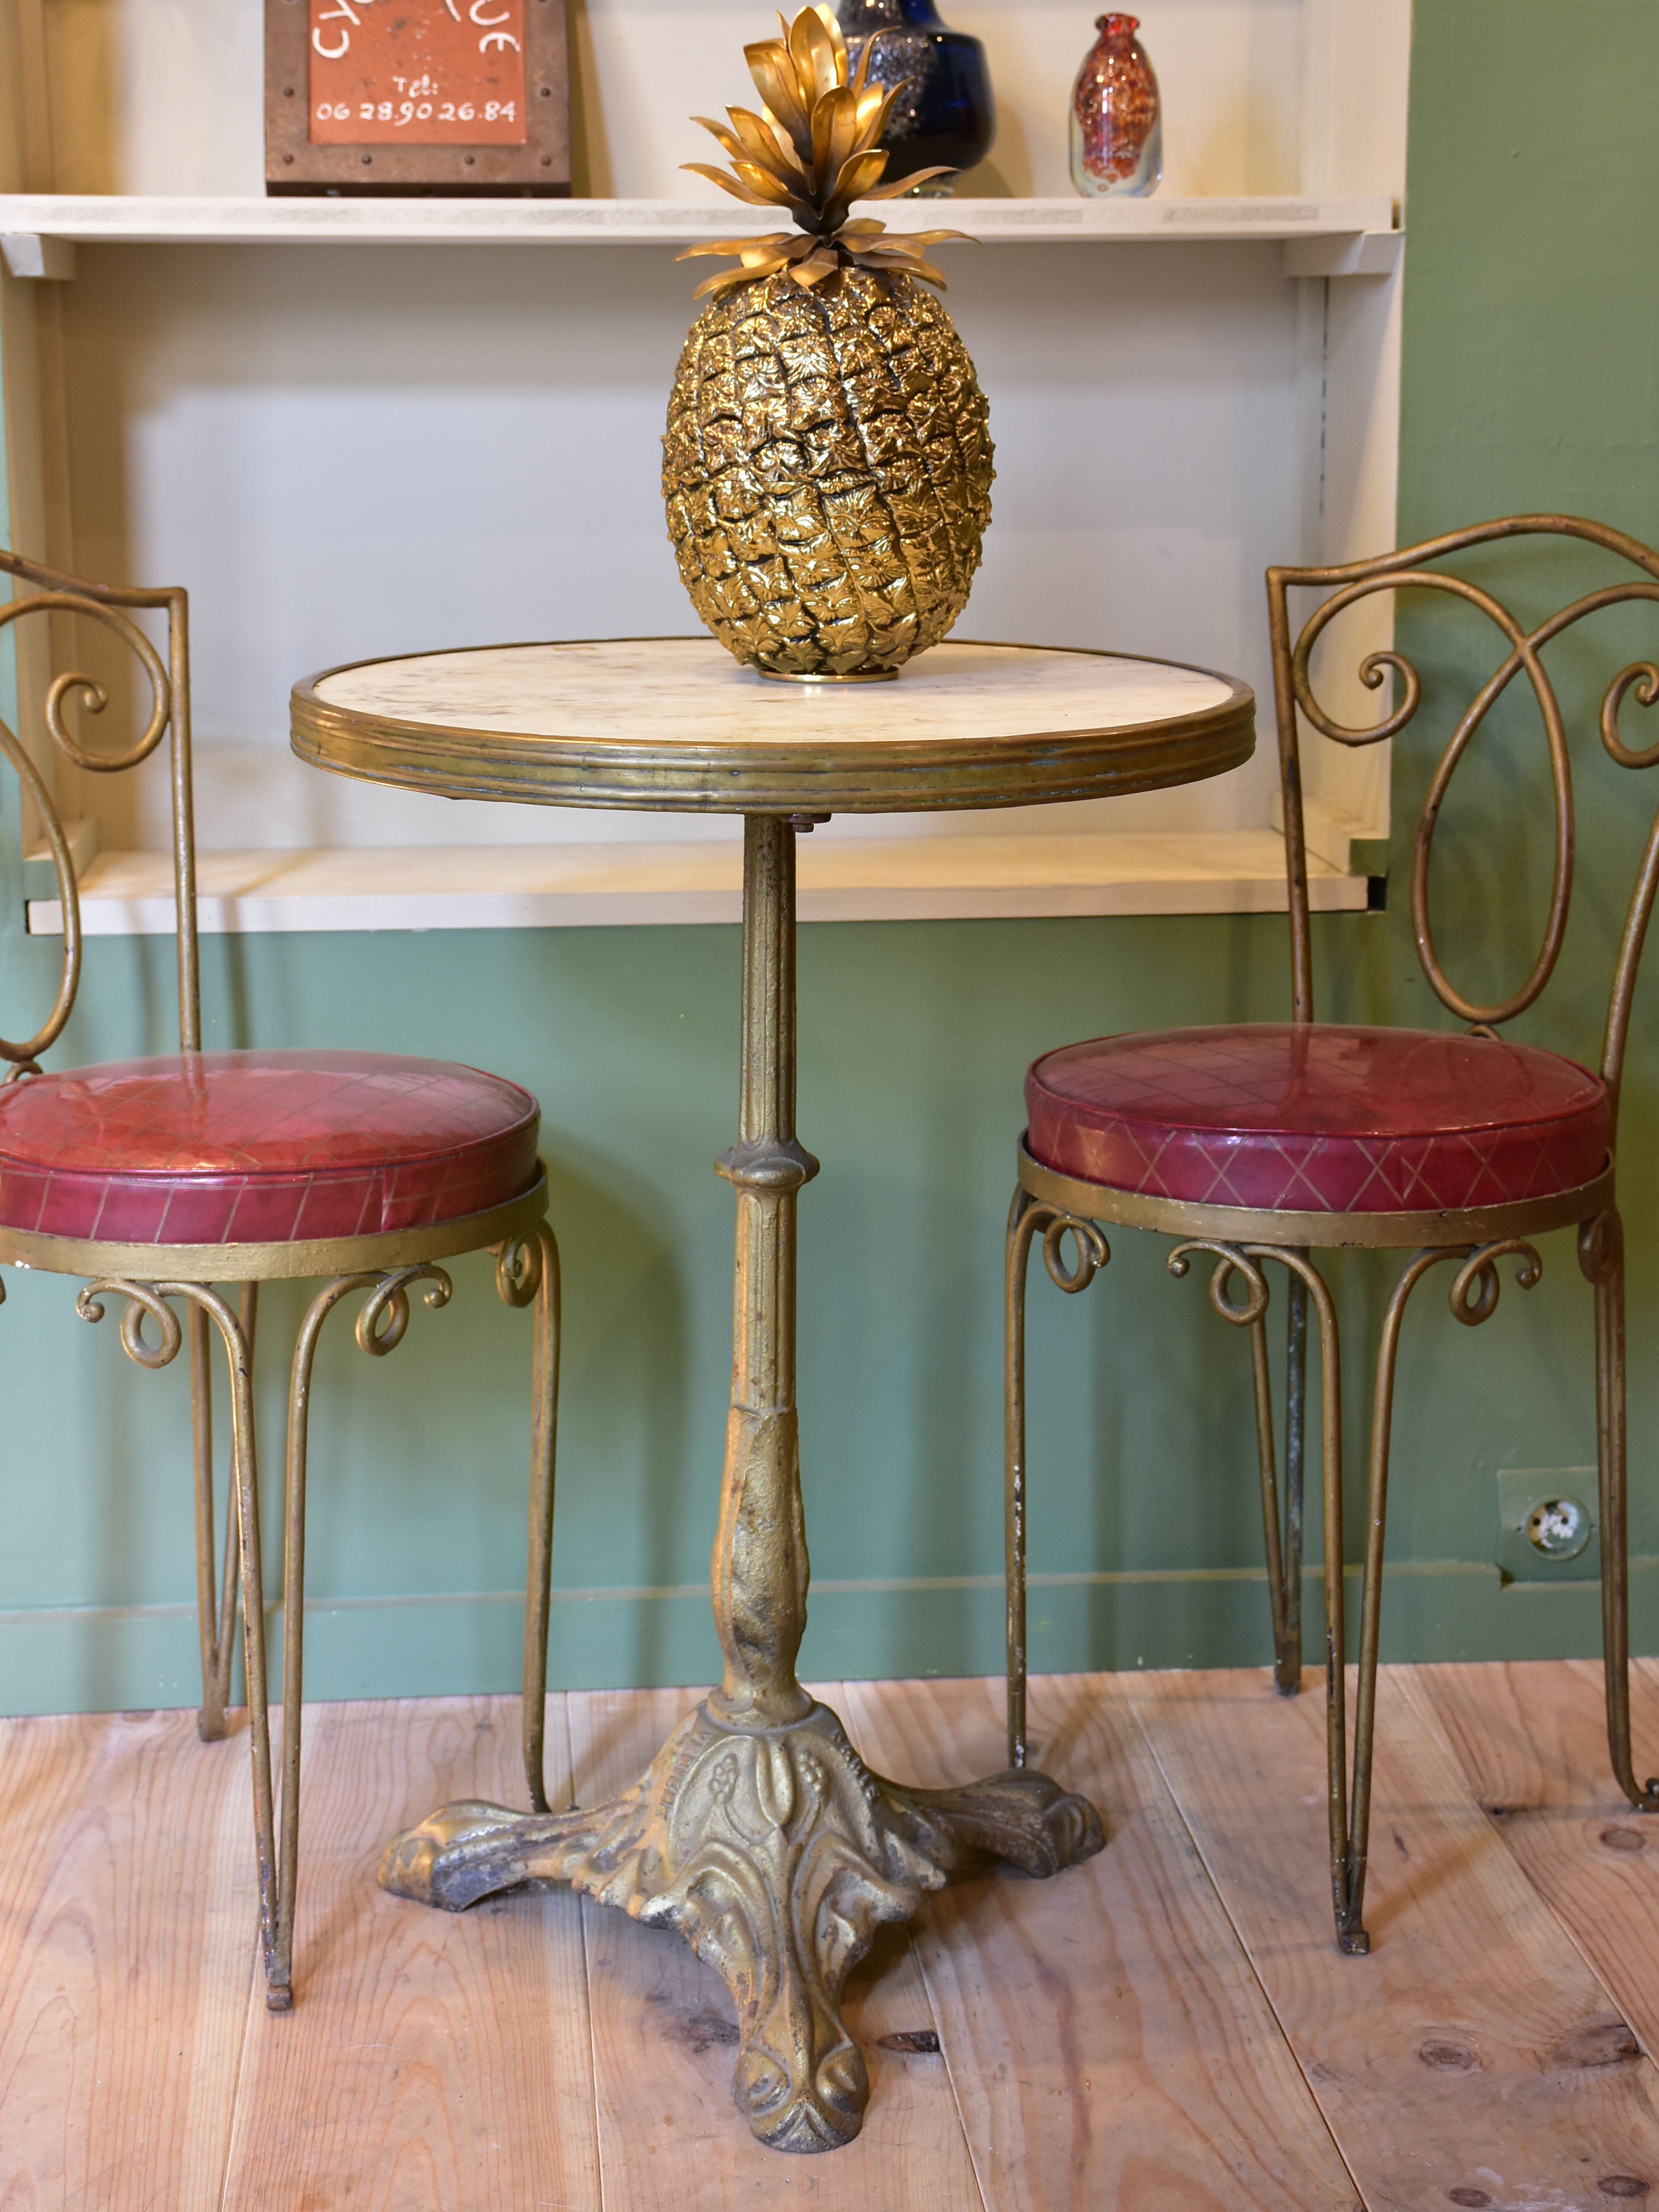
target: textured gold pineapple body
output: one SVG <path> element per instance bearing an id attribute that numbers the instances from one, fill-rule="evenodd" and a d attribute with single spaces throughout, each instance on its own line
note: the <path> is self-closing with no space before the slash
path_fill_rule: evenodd
<path id="1" fill-rule="evenodd" d="M 944 307 L 908 273 L 847 268 L 809 289 L 780 272 L 715 298 L 691 329 L 676 375 L 665 441 L 663 489 L 679 570 L 701 620 L 738 660 L 781 677 L 848 676 L 891 671 L 945 636 L 965 606 L 989 521 L 993 459 L 987 404 L 968 355 Z"/>

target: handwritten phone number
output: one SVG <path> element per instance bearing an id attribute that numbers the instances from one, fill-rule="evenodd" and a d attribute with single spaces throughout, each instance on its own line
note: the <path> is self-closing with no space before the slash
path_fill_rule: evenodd
<path id="1" fill-rule="evenodd" d="M 355 107 L 349 102 L 320 102 L 315 111 L 318 121 L 353 121 L 404 124 L 437 119 L 440 123 L 516 121 L 515 100 L 479 102 L 398 101 L 363 102 Z"/>

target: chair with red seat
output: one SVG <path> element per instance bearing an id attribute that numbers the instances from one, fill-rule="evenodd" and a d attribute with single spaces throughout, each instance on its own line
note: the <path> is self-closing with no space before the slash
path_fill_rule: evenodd
<path id="1" fill-rule="evenodd" d="M 85 1277 L 76 1309 L 93 1322 L 118 1297 L 123 1346 L 141 1366 L 165 1367 L 188 1340 L 191 1386 L 204 1739 L 224 1735 L 240 1595 L 252 1749 L 262 1951 L 270 2008 L 289 2008 L 297 1871 L 307 1450 L 313 1367 L 324 1322 L 341 1301 L 363 1292 L 356 1340 L 373 1356 L 393 1351 L 407 1330 L 413 1288 L 434 1308 L 452 1296 L 443 1261 L 476 1250 L 495 1255 L 497 1288 L 509 1306 L 535 1308 L 522 1748 L 532 1805 L 544 1810 L 543 1747 L 559 1338 L 559 1272 L 538 1145 L 538 1106 L 520 1085 L 456 1063 L 351 1051 L 201 1050 L 185 593 L 112 588 L 75 580 L 0 551 L 0 568 L 29 588 L 0 606 L 0 630 L 33 615 L 78 617 L 110 632 L 143 668 L 150 701 L 143 728 L 125 749 L 100 754 L 84 746 L 64 713 L 68 701 L 100 713 L 108 694 L 88 676 L 59 673 L 46 690 L 45 726 L 55 748 L 81 769 L 101 775 L 136 767 L 170 737 L 180 1048 L 178 1054 L 45 1073 L 39 1062 L 70 1019 L 81 975 L 82 939 L 75 870 L 47 781 L 16 736 L 0 722 L 0 750 L 17 774 L 51 847 L 63 919 L 64 963 L 53 1011 L 35 1036 L 0 1048 L 0 1263 Z M 318 1279 L 292 1353 L 286 1446 L 281 1834 L 277 1835 L 270 1755 L 252 1376 L 258 1285 L 273 1279 Z M 229 1363 L 231 1474 L 222 1582 L 216 1567 L 210 1349 L 216 1333 Z M 133 617 L 145 610 L 166 617 L 166 659 Z"/>
<path id="2" fill-rule="evenodd" d="M 1541 655 L 1548 643 L 1606 608 L 1659 600 L 1659 554 L 1608 527 L 1571 518 L 1524 516 L 1474 527 L 1364 563 L 1267 572 L 1293 961 L 1291 1021 L 1109 1036 L 1047 1054 L 1031 1067 L 1006 1260 L 1009 1761 L 1025 1763 L 1025 1282 L 1034 1241 L 1060 1290 L 1080 1291 L 1110 1257 L 1100 1224 L 1152 1229 L 1180 1240 L 1168 1264 L 1179 1275 L 1200 1253 L 1212 1260 L 1211 1301 L 1251 1339 L 1262 1509 L 1279 1691 L 1300 1687 L 1302 1487 L 1309 1306 L 1316 1317 L 1320 1370 L 1331 1872 L 1338 1942 L 1346 1953 L 1366 1951 L 1364 1902 L 1391 1420 L 1400 1327 L 1412 1291 L 1437 1267 L 1450 1266 L 1452 1315 L 1478 1326 L 1497 1306 L 1501 1260 L 1530 1288 L 1542 1268 L 1532 1240 L 1550 1230 L 1577 1229 L 1578 1262 L 1595 1294 L 1605 1704 L 1612 1767 L 1624 1793 L 1641 1812 L 1659 1811 L 1659 1778 L 1638 1784 L 1632 1769 L 1629 1713 L 1623 1235 L 1613 1184 L 1619 1095 L 1636 976 L 1659 878 L 1659 817 L 1651 827 L 1619 946 L 1599 1060 L 1589 1065 L 1498 1035 L 1543 994 L 1561 954 L 1572 889 L 1575 794 L 1565 719 Z M 1320 1024 L 1315 1017 L 1298 714 L 1334 743 L 1358 747 L 1394 737 L 1414 719 L 1422 695 L 1417 672 L 1397 653 L 1371 653 L 1359 674 L 1375 690 L 1394 672 L 1403 687 L 1398 707 L 1368 729 L 1340 725 L 1314 695 L 1310 655 L 1332 620 L 1362 600 L 1407 587 L 1448 595 L 1486 615 L 1499 630 L 1498 664 L 1457 722 L 1432 775 L 1413 839 L 1410 910 L 1426 981 L 1462 1033 Z M 1530 687 L 1543 722 L 1554 802 L 1553 878 L 1542 945 L 1525 982 L 1496 1004 L 1476 1004 L 1447 975 L 1430 901 L 1431 848 L 1449 784 L 1492 708 L 1520 678 Z M 1409 1253 L 1385 1304 L 1376 1374 L 1352 1771 L 1346 1757 L 1341 1415 L 1338 1316 L 1317 1255 L 1343 1247 Z M 1519 622 L 1486 586 L 1439 564 L 1471 550 L 1539 537 L 1580 540 L 1628 563 L 1619 581 L 1582 596 L 1533 627 Z M 1626 665 L 1602 694 L 1599 741 L 1621 769 L 1659 763 L 1659 745 L 1633 750 L 1620 734 L 1620 707 L 1659 702 L 1659 665 Z M 1288 1277 L 1285 1471 L 1277 1461 L 1267 1323 L 1270 1260 Z M 1293 640 L 1288 593 L 1298 586 L 1328 594 Z"/>

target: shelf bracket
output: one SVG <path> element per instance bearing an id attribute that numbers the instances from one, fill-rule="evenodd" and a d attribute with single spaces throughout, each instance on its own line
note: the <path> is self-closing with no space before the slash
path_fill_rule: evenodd
<path id="1" fill-rule="evenodd" d="M 1285 240 L 1283 250 L 1286 276 L 1322 278 L 1354 276 L 1382 277 L 1392 275 L 1399 265 L 1403 243 L 1403 233 L 1398 230 L 1339 234 Z"/>
<path id="2" fill-rule="evenodd" d="M 64 281 L 73 279 L 76 273 L 76 250 L 74 241 L 37 233 L 0 234 L 0 253 L 9 273 L 16 278 Z"/>

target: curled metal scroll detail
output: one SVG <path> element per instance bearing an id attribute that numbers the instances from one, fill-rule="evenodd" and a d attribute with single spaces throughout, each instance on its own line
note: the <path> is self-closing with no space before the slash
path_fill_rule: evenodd
<path id="1" fill-rule="evenodd" d="M 1403 732 L 1415 715 L 1421 701 L 1421 681 L 1416 668 L 1404 655 L 1391 650 L 1370 653 L 1359 664 L 1358 674 L 1368 690 L 1380 690 L 1390 671 L 1400 677 L 1403 691 L 1400 705 L 1370 726 L 1355 726 L 1338 723 L 1319 702 L 1313 688 L 1309 660 L 1321 633 L 1342 609 L 1382 586 L 1370 585 L 1333 596 L 1310 619 L 1297 642 L 1292 665 L 1296 702 L 1312 726 L 1330 740 L 1353 750 L 1382 742 Z"/>
<path id="2" fill-rule="evenodd" d="M 1039 1215 L 1044 1267 L 1054 1286 L 1069 1295 L 1074 1295 L 1087 1288 L 1097 1273 L 1110 1262 L 1110 1249 L 1098 1224 L 1067 1212 L 1054 1212 L 1044 1222 Z M 1068 1235 L 1073 1239 L 1074 1263 L 1068 1268 L 1064 1259 L 1064 1240 Z"/>
<path id="3" fill-rule="evenodd" d="M 1448 1296 L 1453 1317 L 1467 1326 L 1477 1327 L 1488 1319 L 1498 1305 L 1501 1289 L 1498 1261 L 1512 1255 L 1520 1261 L 1514 1279 L 1523 1291 L 1534 1288 L 1541 1278 L 1543 1262 L 1534 1247 L 1523 1240 L 1512 1238 L 1492 1243 L 1468 1251 L 1453 1281 Z"/>
<path id="4" fill-rule="evenodd" d="M 1592 615 L 1624 605 L 1659 602 L 1659 556 L 1625 534 L 1569 516 L 1522 516 L 1462 532 L 1366 563 L 1332 569 L 1273 570 L 1270 577 L 1280 673 L 1281 739 L 1288 747 L 1286 774 L 1300 781 L 1292 724 L 1297 712 L 1324 738 L 1349 748 L 1379 743 L 1405 730 L 1421 706 L 1423 684 L 1407 656 L 1391 650 L 1369 653 L 1358 666 L 1360 682 L 1374 691 L 1393 673 L 1402 686 L 1398 705 L 1369 726 L 1352 726 L 1338 720 L 1316 696 L 1310 663 L 1317 642 L 1339 615 L 1364 599 L 1409 588 L 1450 597 L 1486 616 L 1505 642 L 1505 655 L 1463 713 L 1441 754 L 1419 817 L 1413 846 L 1411 898 L 1413 934 L 1425 975 L 1442 1003 L 1462 1021 L 1486 1032 L 1516 1018 L 1536 1002 L 1557 969 L 1567 926 L 1575 865 L 1575 799 L 1565 719 L 1541 655 L 1551 642 Z M 1429 887 L 1435 833 L 1455 771 L 1494 708 L 1518 678 L 1525 678 L 1541 719 L 1549 761 L 1554 817 L 1553 875 L 1547 916 L 1535 957 L 1522 982 L 1493 1004 L 1478 1005 L 1452 982 L 1437 941 Z M 1627 560 L 1642 577 L 1584 593 L 1534 626 L 1522 623 L 1495 595 L 1467 579 L 1425 564 L 1449 554 L 1528 535 L 1577 538 Z M 1659 662 L 1643 659 L 1622 670 L 1602 696 L 1600 738 L 1611 760 L 1630 769 L 1659 765 L 1659 744 L 1640 750 L 1626 745 L 1619 729 L 1620 709 L 1632 695 L 1644 708 L 1659 704 Z M 1290 584 L 1335 586 L 1290 643 L 1283 599 Z M 1305 986 L 1307 958 L 1298 957 L 1298 975 Z M 1307 921 L 1292 901 L 1298 928 Z"/>
<path id="5" fill-rule="evenodd" d="M 167 1299 L 177 1293 L 177 1286 L 149 1284 L 118 1278 L 100 1278 L 86 1285 L 76 1296 L 76 1305 L 79 1317 L 94 1325 L 106 1316 L 105 1297 L 115 1295 L 125 1302 L 118 1331 L 123 1350 L 137 1364 L 154 1372 L 171 1364 L 183 1343 L 182 1324 Z M 159 1340 L 153 1345 L 144 1336 L 143 1324 L 147 1317 L 155 1324 Z"/>
<path id="6" fill-rule="evenodd" d="M 1193 1240 L 1181 1244 L 1170 1255 L 1167 1263 L 1170 1274 L 1182 1279 L 1190 1271 L 1191 1255 L 1200 1252 L 1215 1258 L 1209 1286 L 1210 1303 L 1220 1317 L 1237 1327 L 1249 1327 L 1265 1316 L 1269 1302 L 1269 1285 L 1254 1250 L 1219 1242 Z M 1236 1274 L 1243 1280 L 1245 1293 L 1242 1302 L 1236 1302 L 1228 1295 L 1230 1282 Z"/>
<path id="7" fill-rule="evenodd" d="M 0 720 L 0 752 L 15 771 L 27 798 L 40 817 L 52 856 L 63 918 L 64 946 L 58 990 L 51 1012 L 34 1035 L 23 1042 L 0 1038 L 0 1057 L 17 1069 L 40 1073 L 39 1060 L 61 1033 L 71 1012 L 78 987 L 82 957 L 82 933 L 78 896 L 68 842 L 53 799 L 38 768 L 10 729 Z"/>
<path id="8" fill-rule="evenodd" d="M 1633 690 L 1638 705 L 1647 708 L 1659 702 L 1659 666 L 1649 660 L 1628 665 L 1615 677 L 1604 696 L 1599 721 L 1603 746 L 1615 763 L 1628 769 L 1641 769 L 1659 763 L 1659 742 L 1644 750 L 1632 750 L 1625 744 L 1620 732 L 1620 713 L 1625 699 Z"/>
<path id="9" fill-rule="evenodd" d="M 499 1296 L 508 1306 L 521 1310 L 533 1303 L 540 1287 L 544 1267 L 539 1236 L 533 1233 L 514 1238 L 495 1248 L 496 1286 Z"/>
<path id="10" fill-rule="evenodd" d="M 70 591 L 45 591 L 0 605 L 0 629 L 33 613 L 67 613 L 94 620 L 113 633 L 140 662 L 150 686 L 151 708 L 142 732 L 133 744 L 119 753 L 100 754 L 86 749 L 70 727 L 64 715 L 64 702 L 77 694 L 84 710 L 97 715 L 107 708 L 108 694 L 94 678 L 80 672 L 63 672 L 52 680 L 45 701 L 45 721 L 53 742 L 73 764 L 91 773 L 118 773 L 139 764 L 156 749 L 171 718 L 173 702 L 170 678 L 155 647 L 137 623 L 118 610 L 89 595 Z"/>
<path id="11" fill-rule="evenodd" d="M 436 1264 L 425 1263 L 397 1271 L 377 1280 L 360 1311 L 354 1327 L 356 1341 L 362 1351 L 373 1357 L 383 1357 L 397 1348 L 403 1340 L 410 1317 L 409 1291 L 416 1282 L 427 1282 L 422 1302 L 436 1310 L 449 1304 L 453 1288 L 447 1273 Z"/>
<path id="12" fill-rule="evenodd" d="M 150 688 L 150 711 L 137 740 L 119 752 L 101 754 L 88 750 L 77 738 L 65 716 L 66 703 L 73 697 L 90 714 L 101 714 L 108 705 L 108 692 L 94 677 L 79 672 L 63 672 L 51 680 L 44 702 L 45 726 L 54 745 L 75 767 L 93 774 L 113 774 L 137 765 L 155 750 L 174 715 L 174 696 L 170 676 L 154 645 L 135 622 L 118 609 L 81 591 L 48 588 L 0 604 L 0 631 L 32 615 L 69 614 L 94 621 L 113 634 L 140 662 Z M 58 987 L 51 1012 L 38 1031 L 25 1042 L 0 1039 L 0 1059 L 38 1073 L 37 1061 L 60 1035 L 72 1008 L 79 983 L 82 954 L 81 917 L 73 866 L 59 811 L 41 771 L 14 732 L 0 720 L 0 751 L 16 775 L 44 831 L 51 854 L 63 918 L 64 946 Z M 16 573 L 32 573 L 18 563 Z"/>

